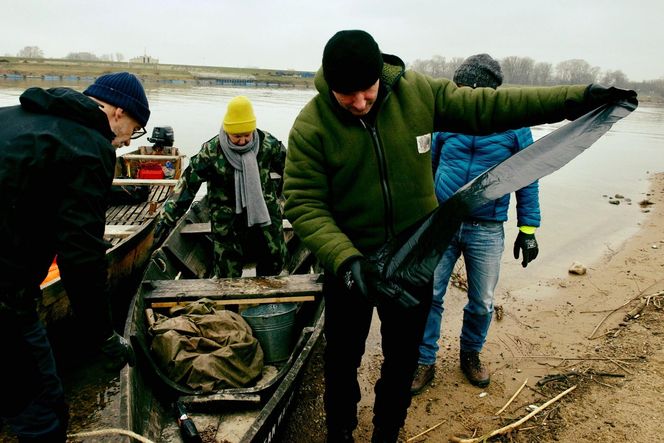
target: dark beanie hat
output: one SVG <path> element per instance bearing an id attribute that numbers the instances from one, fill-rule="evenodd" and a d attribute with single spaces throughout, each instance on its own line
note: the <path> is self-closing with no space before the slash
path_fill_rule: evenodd
<path id="1" fill-rule="evenodd" d="M 503 76 L 500 64 L 488 54 L 483 53 L 471 56 L 464 60 L 460 66 L 455 71 L 453 80 L 455 83 L 473 87 L 489 87 L 494 89 L 501 85 L 503 80 Z"/>
<path id="2" fill-rule="evenodd" d="M 341 93 L 348 93 L 365 90 L 374 84 L 378 79 L 382 71 L 383 63 L 382 55 L 377 44 L 371 35 L 361 30 L 344 30 L 336 33 L 327 43 L 324 50 L 322 63 L 324 77 L 329 86 L 333 91 Z"/>
<path id="3" fill-rule="evenodd" d="M 139 123 L 143 127 L 147 124 L 150 114 L 148 101 L 143 86 L 136 76 L 127 72 L 119 72 L 110 74 L 103 75 L 97 78 L 94 83 L 85 90 L 84 94 L 98 99 L 102 101 L 123 109 Z"/>

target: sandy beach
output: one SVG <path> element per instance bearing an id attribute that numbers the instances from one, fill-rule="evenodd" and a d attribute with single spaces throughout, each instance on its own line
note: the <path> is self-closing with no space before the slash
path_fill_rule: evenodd
<path id="1" fill-rule="evenodd" d="M 513 274 L 525 271 L 510 257 L 512 240 L 507 238 L 504 262 L 516 264 L 504 267 L 495 302 L 504 311 L 501 321 L 494 318 L 482 356 L 492 372 L 492 383 L 485 390 L 467 384 L 458 366 L 458 339 L 466 293 L 452 286 L 446 297 L 444 323 L 435 380 L 430 387 L 414 398 L 402 436 L 405 441 L 444 442 L 455 436 L 467 438 L 481 436 L 514 422 L 567 389 L 576 386 L 572 391 L 521 425 L 514 431 L 492 441 L 545 442 L 553 441 L 572 442 L 648 442 L 660 440 L 661 394 L 664 390 L 664 353 L 662 339 L 664 332 L 664 312 L 656 307 L 664 304 L 661 294 L 648 298 L 648 304 L 637 318 L 625 320 L 626 314 L 638 305 L 640 299 L 664 289 L 662 270 L 664 266 L 664 173 L 649 175 L 650 191 L 631 199 L 643 216 L 634 220 L 633 234 L 619 243 L 610 243 L 596 260 L 584 264 L 588 269 L 586 275 L 574 275 L 566 272 L 576 257 L 569 255 L 559 277 L 532 280 Z M 321 363 L 319 355 L 310 365 L 309 380 L 301 389 L 289 432 L 283 441 L 324 442 L 325 431 L 322 400 Z M 378 376 L 381 360 L 379 335 L 372 332 L 361 370 L 363 396 L 360 406 L 360 424 L 354 435 L 357 441 L 370 441 L 373 387 Z M 496 414 L 527 380 L 525 386 L 503 413 Z M 603 222 L 611 225 L 610 217 Z"/>
<path id="2" fill-rule="evenodd" d="M 638 303 L 638 296 L 658 290 L 664 264 L 664 175 L 656 173 L 664 163 L 663 109 L 644 103 L 629 117 L 621 121 L 587 151 L 559 171 L 540 181 L 543 226 L 536 232 L 541 255 L 525 269 L 512 256 L 512 245 L 517 232 L 513 214 L 505 225 L 505 250 L 495 303 L 503 308 L 504 318 L 493 322 L 483 356 L 492 371 L 492 383 L 484 392 L 467 384 L 458 367 L 458 338 L 466 293 L 454 286 L 448 291 L 436 378 L 430 388 L 414 398 L 403 435 L 405 440 L 438 426 L 411 441 L 445 442 L 452 436 L 482 435 L 527 415 L 529 405 L 540 405 L 573 385 L 579 387 L 502 441 L 661 441 L 656 427 L 662 418 L 660 393 L 664 391 L 664 358 L 661 351 L 664 315 L 650 304 L 639 319 L 623 322 L 624 315 Z M 218 127 L 219 94 L 236 94 L 242 90 L 193 88 L 182 91 L 153 91 L 150 100 L 155 106 L 155 121 L 171 124 L 176 128 L 178 142 L 196 152 L 205 127 Z M 325 442 L 321 344 L 301 388 L 283 442 Z M 360 375 L 363 392 L 356 442 L 370 440 L 374 382 L 378 376 L 381 362 L 380 339 L 375 321 Z M 259 92 L 255 93 L 257 108 L 284 138 L 293 118 L 310 95 L 297 91 Z M 0 88 L 0 105 L 16 104 L 19 90 L 13 87 L 5 95 Z M 576 260 L 587 266 L 587 275 L 568 275 L 568 267 Z M 503 414 L 495 414 L 528 378 L 527 385 Z M 619 375 L 594 377 L 570 375 L 573 371 L 591 370 Z M 556 129 L 558 124 L 533 128 L 535 138 Z M 563 380 L 537 385 L 546 375 L 564 374 Z M 89 409 L 80 408 L 73 411 L 80 418 L 91 414 Z M 105 402 L 95 403 L 96 395 L 87 392 L 98 410 L 106 408 Z M 623 195 L 618 206 L 609 203 L 617 194 Z M 638 202 L 648 199 L 655 204 L 642 208 Z M 595 338 L 587 339 L 596 328 Z"/>

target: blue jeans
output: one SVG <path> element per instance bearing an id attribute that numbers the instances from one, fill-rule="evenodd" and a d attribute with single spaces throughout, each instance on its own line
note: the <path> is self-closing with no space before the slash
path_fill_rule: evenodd
<path id="1" fill-rule="evenodd" d="M 504 231 L 502 222 L 467 221 L 463 222 L 443 255 L 434 272 L 434 284 L 432 305 L 428 317 L 422 342 L 419 348 L 419 364 L 432 365 L 436 360 L 443 310 L 443 300 L 454 266 L 462 253 L 464 258 L 468 283 L 468 302 L 464 308 L 463 324 L 460 339 L 460 347 L 462 351 L 473 351 L 480 352 L 484 344 L 491 321 L 493 310 L 494 291 L 499 279 L 500 263 L 504 247 Z"/>

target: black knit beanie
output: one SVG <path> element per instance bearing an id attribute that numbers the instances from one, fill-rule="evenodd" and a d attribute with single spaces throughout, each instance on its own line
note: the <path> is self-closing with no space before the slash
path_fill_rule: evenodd
<path id="1" fill-rule="evenodd" d="M 488 54 L 483 53 L 468 57 L 455 71 L 453 81 L 458 84 L 473 87 L 489 87 L 495 89 L 502 84 L 503 76 L 500 64 Z"/>
<path id="2" fill-rule="evenodd" d="M 112 105 L 123 109 L 139 123 L 143 127 L 147 124 L 150 114 L 148 101 L 143 87 L 139 79 L 133 74 L 126 72 L 119 72 L 103 75 L 97 78 L 95 82 L 84 91 L 84 94 L 98 99 Z"/>
<path id="3" fill-rule="evenodd" d="M 349 93 L 366 90 L 378 80 L 382 71 L 383 59 L 379 47 L 371 35 L 361 30 L 345 30 L 338 32 L 329 40 L 324 49 L 322 62 L 324 78 L 332 90 L 339 93 Z"/>

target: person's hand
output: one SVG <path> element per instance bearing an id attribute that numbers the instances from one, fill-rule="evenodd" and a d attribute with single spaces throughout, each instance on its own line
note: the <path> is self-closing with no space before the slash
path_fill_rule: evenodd
<path id="1" fill-rule="evenodd" d="M 403 286 L 391 281 L 383 279 L 375 264 L 363 258 L 356 257 L 350 259 L 342 265 L 340 274 L 343 282 L 347 289 L 360 295 L 369 303 L 376 305 L 383 303 L 395 303 L 403 308 L 407 308 L 415 306 L 419 304 L 419 300 L 410 294 Z"/>
<path id="2" fill-rule="evenodd" d="M 586 99 L 598 105 L 608 103 L 612 103 L 623 100 L 629 101 L 636 100 L 637 94 L 634 90 L 629 90 L 612 87 L 607 87 L 597 84 L 590 84 L 587 88 L 584 95 Z"/>
<path id="3" fill-rule="evenodd" d="M 522 255 L 522 267 L 527 267 L 528 263 L 534 260 L 537 256 L 539 251 L 537 242 L 534 233 L 526 233 L 520 230 L 515 241 L 513 251 L 515 259 L 519 259 L 520 250 Z"/>
<path id="4" fill-rule="evenodd" d="M 170 232 L 171 228 L 169 224 L 163 220 L 160 219 L 156 224 L 153 235 L 153 248 L 159 247 L 163 242 L 166 238 Z"/>
<path id="5" fill-rule="evenodd" d="M 131 346 L 127 340 L 116 332 L 112 332 L 114 333 L 101 344 L 100 349 L 107 359 L 107 366 L 109 370 L 118 371 L 124 367 L 127 364 L 134 367 L 135 361 L 135 355 Z"/>
<path id="6" fill-rule="evenodd" d="M 583 99 L 579 102 L 571 100 L 566 101 L 566 117 L 570 120 L 574 120 L 596 108 L 605 104 L 613 103 L 624 100 L 638 105 L 637 94 L 634 90 L 629 90 L 613 87 L 607 87 L 597 84 L 590 84 L 585 90 Z"/>
<path id="7" fill-rule="evenodd" d="M 348 291 L 359 295 L 367 302 L 375 305 L 375 282 L 377 278 L 378 272 L 375 266 L 362 257 L 354 257 L 349 259 L 340 266 L 339 275 L 344 285 Z"/>

